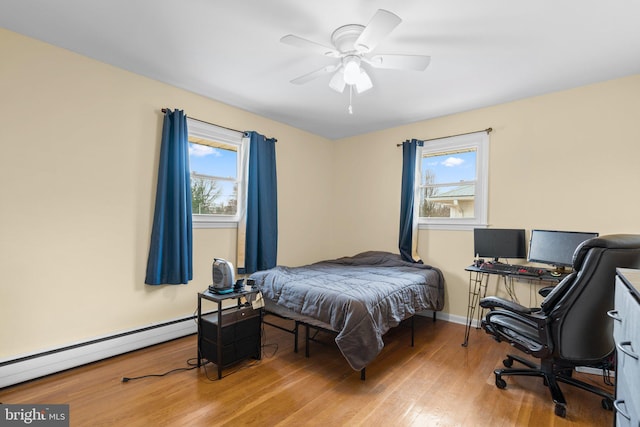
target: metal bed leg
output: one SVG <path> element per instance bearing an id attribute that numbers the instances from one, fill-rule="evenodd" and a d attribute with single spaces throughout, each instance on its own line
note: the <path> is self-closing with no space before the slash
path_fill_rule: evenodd
<path id="1" fill-rule="evenodd" d="M 436 320 L 436 312 L 434 309 L 433 314 L 433 321 L 435 324 Z"/>
<path id="2" fill-rule="evenodd" d="M 265 311 L 263 314 L 263 318 L 262 323 L 276 328 L 286 332 L 294 334 L 294 352 L 298 353 L 299 330 L 299 326 L 301 322 L 282 316 L 276 313 L 270 312 Z M 294 325 L 293 329 L 287 328 L 277 324 L 278 323 L 272 323 L 266 320 L 265 315 L 272 315 L 288 321 L 293 321 Z"/>
<path id="3" fill-rule="evenodd" d="M 363 381 L 365 381 L 366 377 L 366 368 L 362 368 L 360 372 L 360 379 Z"/>
<path id="4" fill-rule="evenodd" d="M 411 319 L 411 347 L 414 347 L 415 326 L 415 316 L 412 316 Z"/>
<path id="5" fill-rule="evenodd" d="M 308 359 L 309 355 L 309 350 L 310 332 L 310 328 L 308 324 L 305 324 L 305 355 Z"/>

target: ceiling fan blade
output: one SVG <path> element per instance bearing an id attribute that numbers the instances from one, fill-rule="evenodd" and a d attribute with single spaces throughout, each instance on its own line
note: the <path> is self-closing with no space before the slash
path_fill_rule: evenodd
<path id="1" fill-rule="evenodd" d="M 304 84 L 317 78 L 325 74 L 335 71 L 339 67 L 335 65 L 330 65 L 301 76 L 291 80 L 291 83 L 296 84 Z"/>
<path id="2" fill-rule="evenodd" d="M 375 68 L 390 69 L 405 70 L 424 71 L 430 63 L 430 56 L 420 55 L 407 55 L 385 54 L 379 54 L 381 55 L 376 55 L 370 58 L 364 58 L 365 61 Z"/>
<path id="3" fill-rule="evenodd" d="M 309 51 L 331 57 L 339 57 L 339 52 L 333 48 L 293 35 L 289 34 L 284 36 L 280 40 L 281 42 L 292 46 L 308 50 Z"/>
<path id="4" fill-rule="evenodd" d="M 398 16 L 388 11 L 381 9 L 379 9 L 364 29 L 354 44 L 356 50 L 365 53 L 370 52 L 402 21 Z"/>

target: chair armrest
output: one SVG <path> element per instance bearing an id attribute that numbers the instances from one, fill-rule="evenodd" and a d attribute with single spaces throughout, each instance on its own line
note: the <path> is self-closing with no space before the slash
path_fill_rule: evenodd
<path id="1" fill-rule="evenodd" d="M 482 308 L 486 308 L 491 309 L 499 308 L 513 312 L 518 313 L 524 314 L 528 314 L 533 313 L 534 309 L 525 307 L 519 304 L 512 301 L 497 297 L 493 296 L 489 296 L 481 299 L 479 304 Z"/>

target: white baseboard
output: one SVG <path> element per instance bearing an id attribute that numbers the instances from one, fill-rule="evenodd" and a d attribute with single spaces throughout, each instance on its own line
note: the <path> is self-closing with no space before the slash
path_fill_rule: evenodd
<path id="1" fill-rule="evenodd" d="M 453 323 L 465 325 L 466 323 L 466 317 L 455 315 L 454 315 L 447 313 L 438 313 L 442 315 L 437 316 L 438 319 L 440 319 Z M 477 322 L 474 320 L 472 323 L 472 327 L 475 327 Z"/>
<path id="2" fill-rule="evenodd" d="M 63 347 L 0 361 L 0 388 L 5 387 L 100 360 L 185 336 L 196 333 L 197 329 L 194 315 L 186 318 L 179 319 L 132 330 Z"/>
<path id="3" fill-rule="evenodd" d="M 577 372 L 580 372 L 593 375 L 602 376 L 603 374 L 603 370 L 601 369 L 589 367 L 584 367 L 580 366 L 575 368 Z M 615 378 L 615 371 L 610 369 L 609 374 L 612 378 Z"/>
<path id="4" fill-rule="evenodd" d="M 446 321 L 459 324 L 466 324 L 466 317 L 459 316 L 440 311 L 439 311 L 435 313 L 436 315 L 436 319 L 440 319 Z M 432 317 L 434 312 L 429 310 L 426 310 L 415 314 L 426 317 Z M 472 326 L 475 327 L 476 321 L 472 321 Z"/>

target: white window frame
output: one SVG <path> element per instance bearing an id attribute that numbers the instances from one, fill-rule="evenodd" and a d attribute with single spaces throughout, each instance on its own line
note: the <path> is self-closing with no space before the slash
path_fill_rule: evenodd
<path id="1" fill-rule="evenodd" d="M 418 217 L 418 229 L 468 230 L 475 228 L 487 227 L 488 209 L 488 185 L 489 163 L 489 137 L 488 132 L 482 131 L 463 135 L 449 137 L 427 141 L 418 150 L 419 160 L 416 170 L 416 193 L 414 211 L 419 212 L 420 199 L 419 194 L 419 187 L 422 181 L 421 171 L 422 161 L 425 155 L 433 155 L 445 153 L 450 151 L 474 149 L 476 153 L 476 169 L 474 211 L 474 218 L 432 218 Z"/>
<path id="2" fill-rule="evenodd" d="M 243 193 L 244 186 L 241 182 L 245 174 L 243 162 L 244 152 L 249 148 L 243 133 L 193 119 L 187 118 L 188 136 L 193 137 L 202 138 L 213 142 L 217 142 L 232 146 L 237 147 L 237 181 L 238 179 L 237 211 L 235 215 L 214 215 L 192 214 L 192 228 L 237 228 L 241 213 L 244 207 L 244 202 L 246 198 Z"/>

